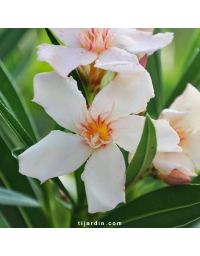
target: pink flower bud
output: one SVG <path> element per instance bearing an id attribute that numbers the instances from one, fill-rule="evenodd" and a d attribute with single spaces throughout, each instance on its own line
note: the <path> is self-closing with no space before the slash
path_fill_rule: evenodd
<path id="1" fill-rule="evenodd" d="M 166 183 L 169 185 L 175 185 L 186 184 L 190 182 L 191 182 L 191 178 L 185 174 L 181 172 L 176 169 L 175 169 L 168 175 L 161 175 L 161 179 Z"/>

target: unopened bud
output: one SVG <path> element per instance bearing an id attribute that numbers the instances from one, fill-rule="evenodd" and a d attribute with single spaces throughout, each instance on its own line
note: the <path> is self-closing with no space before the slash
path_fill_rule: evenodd
<path id="1" fill-rule="evenodd" d="M 168 175 L 161 174 L 160 177 L 163 181 L 169 185 L 177 185 L 186 184 L 190 182 L 191 182 L 191 178 L 185 174 L 181 172 L 176 169 L 174 170 Z"/>

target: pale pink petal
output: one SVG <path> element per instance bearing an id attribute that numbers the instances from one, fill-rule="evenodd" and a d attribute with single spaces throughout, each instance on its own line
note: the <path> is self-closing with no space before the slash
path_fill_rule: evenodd
<path id="1" fill-rule="evenodd" d="M 55 34 L 61 42 L 65 43 L 66 45 L 71 47 L 80 48 L 82 47 L 80 43 L 79 38 L 80 29 L 78 28 L 51 28 L 51 29 Z"/>
<path id="2" fill-rule="evenodd" d="M 60 125 L 74 132 L 79 133 L 79 129 L 76 127 L 75 123 L 79 123 L 79 121 L 84 121 L 83 113 L 83 109 L 86 109 L 86 104 L 85 99 L 82 94 L 77 87 L 77 83 L 72 77 L 64 79 L 58 75 L 54 72 L 50 72 L 48 73 L 41 73 L 36 75 L 34 79 L 34 97 L 33 101 L 41 105 L 50 116 Z"/>
<path id="3" fill-rule="evenodd" d="M 179 128 L 186 130 L 190 127 L 190 122 L 189 124 L 187 118 L 188 112 L 181 112 L 176 110 L 170 109 L 164 109 L 161 113 L 159 118 L 162 119 L 164 119 L 169 121 L 171 126 L 175 129 L 181 129 Z"/>
<path id="4" fill-rule="evenodd" d="M 180 141 L 180 139 L 179 137 L 173 128 L 172 128 L 167 120 L 153 120 L 156 130 L 157 141 L 158 145 L 157 146 L 157 152 L 181 152 L 182 150 L 183 149 L 179 146 L 178 145 Z"/>
<path id="5" fill-rule="evenodd" d="M 131 54 L 124 50 L 116 47 L 110 47 L 101 53 L 95 63 L 95 67 L 115 72 L 131 73 L 135 73 L 139 72 L 144 71 L 142 66 L 139 63 L 137 56 L 133 54 Z"/>
<path id="6" fill-rule="evenodd" d="M 110 126 L 113 132 L 112 133 L 113 138 L 118 145 L 123 148 L 127 151 L 131 152 L 135 152 L 140 141 L 142 134 L 144 126 L 145 121 L 145 117 L 133 115 L 130 116 L 122 118 L 117 121 L 112 123 Z M 166 120 L 152 120 L 154 123 L 156 129 L 157 143 L 157 152 L 178 152 L 182 151 L 182 148 L 178 146 L 179 141 L 180 141 L 178 136 L 175 131 L 174 131 Z"/>
<path id="7" fill-rule="evenodd" d="M 126 50 L 131 53 L 137 54 L 141 55 L 146 54 L 150 55 L 151 54 L 157 50 L 162 48 L 169 44 L 172 41 L 173 37 L 173 33 L 168 32 L 164 33 L 159 33 L 155 35 L 151 35 L 153 34 L 149 32 L 143 32 L 136 29 L 117 29 L 115 33 L 115 35 L 113 39 L 113 45 L 117 47 L 117 46 Z"/>
<path id="8" fill-rule="evenodd" d="M 174 109 L 175 110 L 184 112 L 188 112 L 188 115 L 186 119 L 187 123 L 191 124 L 190 125 L 190 127 L 194 128 L 195 130 L 199 130 L 200 128 L 200 92 L 194 87 L 190 84 L 188 84 L 183 94 L 176 98 L 176 99 L 172 104 L 170 107 L 170 109 Z"/>
<path id="9" fill-rule="evenodd" d="M 148 102 L 150 98 L 154 97 L 154 92 L 151 79 L 148 72 L 145 71 L 140 73 L 134 74 L 130 74 L 118 73 L 115 79 L 98 93 L 94 100 L 92 104 L 91 110 L 92 116 L 97 116 L 101 114 L 109 112 L 113 107 L 113 113 L 109 120 L 115 120 L 120 117 L 127 116 L 132 113 L 139 113 L 145 110 Z"/>
<path id="10" fill-rule="evenodd" d="M 44 44 L 39 46 L 38 47 L 38 60 L 41 61 L 45 61 L 49 63 L 59 75 L 65 78 L 70 72 L 78 67 L 78 66 L 83 65 L 87 65 L 91 63 L 96 60 L 97 56 L 97 54 L 93 52 L 86 50 L 82 48 L 72 48 L 64 46 L 56 45 Z"/>
<path id="11" fill-rule="evenodd" d="M 157 170 L 158 169 L 161 173 L 168 175 L 170 174 L 172 170 L 176 169 L 185 174 L 189 176 L 197 176 L 195 172 L 194 171 L 195 166 L 193 162 L 186 154 L 182 152 L 177 152 L 179 153 L 157 153 L 156 156 L 153 161 L 153 164 Z"/>
<path id="12" fill-rule="evenodd" d="M 29 148 L 19 156 L 19 172 L 27 176 L 39 179 L 42 182 L 46 181 L 47 179 L 63 175 L 74 171 L 78 169 L 87 159 L 92 153 L 93 149 L 84 143 L 83 139 L 78 135 L 66 133 L 59 131 L 53 131 L 48 135 L 36 144 Z"/>
<path id="13" fill-rule="evenodd" d="M 95 150 L 90 158 L 87 162 L 84 171 L 82 175 L 82 179 L 85 184 L 86 192 L 88 203 L 88 209 L 89 213 L 101 212 L 105 212 L 111 210 L 117 206 L 121 202 L 125 202 L 125 164 L 124 159 L 122 154 L 116 145 L 112 143 L 107 144 L 107 145 Z"/>
<path id="14" fill-rule="evenodd" d="M 195 167 L 200 170 L 200 131 L 196 131 L 198 132 L 193 132 L 190 134 L 188 134 L 186 138 L 181 142 L 181 146 L 183 147 L 183 151 L 187 154 L 188 154 L 191 159 L 192 159 L 195 164 Z"/>

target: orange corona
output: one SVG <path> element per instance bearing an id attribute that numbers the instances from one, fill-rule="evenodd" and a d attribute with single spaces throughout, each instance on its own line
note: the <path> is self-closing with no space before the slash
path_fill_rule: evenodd
<path id="1" fill-rule="evenodd" d="M 81 123 L 82 129 L 82 135 L 84 139 L 91 147 L 96 148 L 109 143 L 112 139 L 111 132 L 112 134 L 112 130 L 109 126 L 109 123 L 107 124 L 104 119 L 102 122 L 100 116 L 98 116 L 97 120 L 93 120 L 90 122 L 89 122 L 86 124 Z"/>

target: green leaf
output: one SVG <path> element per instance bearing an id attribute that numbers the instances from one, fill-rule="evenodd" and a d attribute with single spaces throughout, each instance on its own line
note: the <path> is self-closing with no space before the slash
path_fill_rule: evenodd
<path id="1" fill-rule="evenodd" d="M 111 221 L 118 222 L 122 222 L 122 225 L 120 227 L 124 228 L 128 227 L 133 228 L 165 228 L 176 227 L 184 225 L 199 218 L 200 218 L 200 185 L 184 185 L 180 186 L 169 187 L 157 190 L 144 195 L 136 199 L 122 207 L 115 210 L 100 220 L 106 223 Z"/>
<path id="2" fill-rule="evenodd" d="M 23 217 L 21 213 L 19 208 L 14 206 L 12 206 L 0 205 L 0 214 L 5 220 L 5 222 L 7 222 L 9 227 L 18 228 L 27 228 L 28 226 Z M 0 178 L 0 185 L 4 187 L 4 185 Z"/>
<path id="3" fill-rule="evenodd" d="M 8 72 L 1 60 L 0 63 L 0 77 L 1 91 L 0 93 L 5 105 L 6 105 L 9 110 L 14 114 L 16 118 L 19 122 L 34 140 L 36 140 L 35 133 L 35 126 L 32 119 L 31 119 L 27 109 L 21 97 L 20 96 L 18 89 L 17 91 L 17 86 L 12 78 Z"/>
<path id="4" fill-rule="evenodd" d="M 77 71 L 78 70 L 74 70 L 68 75 L 69 77 L 72 76 L 77 82 L 78 88 L 82 93 L 86 100 L 86 104 L 88 104 L 88 99 L 85 88 L 79 75 Z M 52 44 L 56 45 L 60 45 L 60 43 L 58 41 L 49 29 L 45 29 L 48 36 L 52 43 Z"/>
<path id="5" fill-rule="evenodd" d="M 22 154 L 25 150 L 26 149 L 19 148 L 15 148 L 11 151 L 13 158 L 14 156 L 17 160 L 18 159 L 18 155 Z"/>
<path id="6" fill-rule="evenodd" d="M 25 33 L 28 29 L 26 28 L 17 28 L 19 29 L 13 28 L 7 28 L 9 29 L 5 29 L 0 35 L 0 58 L 3 59 L 7 57 L 7 56 L 11 51 L 18 43 L 21 38 Z"/>
<path id="7" fill-rule="evenodd" d="M 199 49 L 195 49 L 186 69 L 177 85 L 176 85 L 170 94 L 170 95 L 165 105 L 166 108 L 170 106 L 171 104 L 175 99 L 177 97 L 181 94 L 182 94 L 186 87 L 188 83 L 190 83 L 194 86 L 196 87 L 199 85 L 200 81 L 200 70 L 199 66 L 200 60 L 200 53 Z"/>
<path id="8" fill-rule="evenodd" d="M 33 145 L 34 143 L 34 142 L 29 135 L 17 120 L 13 115 L 5 106 L 1 100 L 0 101 L 0 115 L 7 125 L 12 131 L 14 134 L 22 144 L 23 145 L 27 148 Z"/>
<path id="9" fill-rule="evenodd" d="M 19 168 L 17 160 L 12 156 L 10 151 L 5 143 L 0 136 L 0 176 L 4 185 L 9 189 L 17 191 L 35 199 L 38 199 L 34 192 L 34 190 L 31 183 L 31 186 L 29 182 L 30 178 L 20 174 L 18 170 Z M 28 223 L 30 223 L 32 227 L 51 227 L 48 221 L 42 208 L 32 208 L 32 209 L 20 207 L 21 219 L 18 215 L 19 223 L 17 220 L 13 220 L 12 212 L 13 207 L 0 205 L 0 209 L 3 213 L 5 217 L 11 225 L 13 227 L 18 227 L 23 226 L 23 219 L 25 216 L 28 220 Z M 42 189 L 41 186 L 37 186 L 37 190 L 39 191 Z M 16 212 L 20 211 L 16 207 L 15 206 Z M 35 181 L 36 184 L 36 180 Z"/>
<path id="10" fill-rule="evenodd" d="M 149 103 L 148 104 L 147 110 L 153 118 L 158 118 L 163 106 L 163 89 L 162 72 L 162 68 L 161 64 L 160 55 L 161 51 L 159 50 L 155 52 L 152 55 L 148 56 L 148 59 L 146 69 L 149 73 L 151 77 L 154 89 L 155 95 L 155 97 L 151 99 Z M 154 35 L 155 34 L 162 32 L 162 30 L 160 29 L 155 29 L 154 31 Z"/>
<path id="11" fill-rule="evenodd" d="M 157 146 L 156 131 L 153 123 L 151 119 L 148 114 L 147 114 L 141 139 L 135 154 L 126 172 L 126 186 L 130 185 L 141 173 L 147 169 L 152 162 L 155 156 L 157 150 Z"/>
<path id="12" fill-rule="evenodd" d="M 21 206 L 30 207 L 38 207 L 40 206 L 38 202 L 32 198 L 25 195 L 21 193 L 15 191 L 11 191 L 4 188 L 0 187 L 0 204 L 7 205 Z"/>

